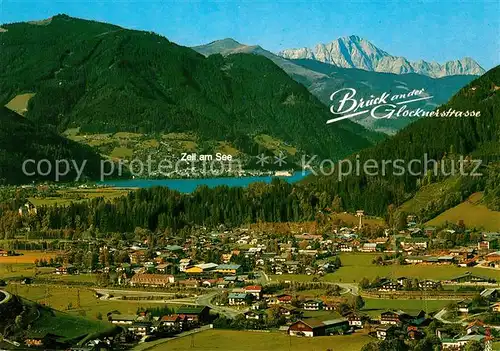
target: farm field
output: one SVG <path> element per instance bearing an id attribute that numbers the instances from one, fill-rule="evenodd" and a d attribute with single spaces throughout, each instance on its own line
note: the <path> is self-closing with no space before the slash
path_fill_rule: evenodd
<path id="1" fill-rule="evenodd" d="M 32 325 L 29 332 L 35 335 L 50 333 L 64 337 L 69 339 L 88 334 L 106 331 L 115 327 L 110 324 L 111 323 L 93 320 L 58 311 L 48 310 L 43 310 L 40 316 Z"/>
<path id="2" fill-rule="evenodd" d="M 165 304 L 152 303 L 135 301 L 124 301 L 100 300 L 95 297 L 95 293 L 91 289 L 71 287 L 62 285 L 16 285 L 7 285 L 6 290 L 10 292 L 32 301 L 47 305 L 56 310 L 65 312 L 66 314 L 74 316 L 85 316 L 90 319 L 97 320 L 97 315 L 100 313 L 105 320 L 107 312 L 118 311 L 122 314 L 135 314 L 139 307 L 158 307 L 165 306 Z"/>
<path id="3" fill-rule="evenodd" d="M 7 108 L 23 116 L 27 111 L 28 104 L 30 99 L 36 95 L 33 93 L 24 93 L 26 94 L 21 94 L 16 96 L 4 106 L 7 107 Z"/>
<path id="4" fill-rule="evenodd" d="M 22 264 L 16 263 L 12 264 L 8 263 L 0 263 L 0 279 L 5 279 L 17 277 L 33 277 L 35 273 L 34 265 L 29 263 L 20 263 Z"/>
<path id="5" fill-rule="evenodd" d="M 466 226 L 470 228 L 473 227 L 480 229 L 481 228 L 488 231 L 496 231 L 500 230 L 500 212 L 491 210 L 481 203 L 483 193 L 475 193 L 468 198 L 467 200 L 456 206 L 442 213 L 433 219 L 426 223 L 427 225 L 438 226 L 447 223 L 445 222 L 456 223 L 460 220 L 463 220 Z"/>
<path id="6" fill-rule="evenodd" d="M 270 332 L 272 333 L 260 332 L 234 331 L 223 330 L 210 330 L 180 338 L 163 343 L 158 342 L 156 346 L 146 343 L 138 346 L 133 350 L 144 350 L 157 351 L 166 350 L 177 351 L 192 350 L 215 351 L 262 351 L 266 350 L 281 351 L 323 351 L 329 349 L 347 351 L 358 351 L 367 343 L 374 340 L 363 333 L 341 336 L 330 336 L 310 338 L 290 337 L 284 333 Z"/>
<path id="7" fill-rule="evenodd" d="M 34 251 L 26 250 L 28 251 L 20 250 L 15 251 L 20 255 L 13 256 L 9 256 L 5 257 L 0 255 L 0 264 L 33 264 L 37 259 L 39 260 L 44 259 L 49 260 L 50 258 L 54 258 L 58 255 L 64 253 L 59 251 Z"/>
<path id="8" fill-rule="evenodd" d="M 499 272 L 494 270 L 472 267 L 466 268 L 458 267 L 451 265 L 432 266 L 426 265 L 398 265 L 378 266 L 371 263 L 374 258 L 382 254 L 375 254 L 357 253 L 353 254 L 349 253 L 344 253 L 340 255 L 342 267 L 335 272 L 327 274 L 318 280 L 328 282 L 334 282 L 357 283 L 364 277 L 371 280 L 377 277 L 394 277 L 403 276 L 424 279 L 448 279 L 463 274 L 468 271 L 481 276 L 496 278 L 498 279 Z M 271 275 L 272 280 L 276 280 L 283 281 L 287 280 L 294 281 L 311 281 L 316 276 L 310 275 L 295 275 L 285 274 L 283 275 Z"/>

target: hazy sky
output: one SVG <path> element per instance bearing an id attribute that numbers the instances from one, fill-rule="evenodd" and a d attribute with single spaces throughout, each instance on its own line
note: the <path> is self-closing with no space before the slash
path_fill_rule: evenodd
<path id="1" fill-rule="evenodd" d="M 459 1 L 312 1 L 174 1 L 164 0 L 142 1 L 113 0 L 63 1 L 52 0 L 44 1 L 0 0 L 0 23 L 5 23 L 41 19 L 60 13 L 65 13 L 72 16 L 108 22 L 126 27 L 157 32 L 182 45 L 191 46 L 229 37 L 246 44 L 258 44 L 271 51 L 276 52 L 284 48 L 310 47 L 320 42 L 326 43 L 342 36 L 356 34 L 371 41 L 377 46 L 393 55 L 404 56 L 411 60 L 421 59 L 440 62 L 470 56 L 487 69 L 500 64 L 500 0 L 483 1 L 479 0 Z"/>

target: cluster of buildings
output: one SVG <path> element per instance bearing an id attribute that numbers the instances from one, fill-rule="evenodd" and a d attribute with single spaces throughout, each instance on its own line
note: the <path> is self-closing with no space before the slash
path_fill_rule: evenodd
<path id="1" fill-rule="evenodd" d="M 149 335 L 162 334 L 174 334 L 192 329 L 201 325 L 207 324 L 211 321 L 210 312 L 210 308 L 206 306 L 185 306 L 179 308 L 175 313 L 158 316 L 154 316 L 148 312 L 140 312 L 135 315 L 108 314 L 108 321 L 115 325 L 121 326 L 137 338 L 141 338 Z"/>

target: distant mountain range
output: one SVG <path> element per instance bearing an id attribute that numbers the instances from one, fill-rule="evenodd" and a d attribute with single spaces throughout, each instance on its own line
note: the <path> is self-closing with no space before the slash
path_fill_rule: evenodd
<path id="1" fill-rule="evenodd" d="M 353 35 L 346 37 L 342 37 L 326 44 L 318 44 L 313 48 L 286 49 L 278 53 L 279 56 L 289 59 L 309 59 L 318 61 L 345 68 L 356 68 L 370 71 L 400 74 L 411 73 L 416 73 L 426 75 L 432 77 L 441 77 L 453 75 L 481 75 L 486 72 L 479 64 L 472 59 L 468 57 L 457 60 L 449 61 L 443 64 L 421 60 L 412 62 L 403 57 L 394 56 L 380 49 L 367 40 L 363 39 L 358 36 Z"/>
<path id="2" fill-rule="evenodd" d="M 124 132 L 132 132 L 156 145 L 168 144 L 168 156 L 188 151 L 214 155 L 219 150 L 237 156 L 245 162 L 260 154 L 287 153 L 288 168 L 298 164 L 303 154 L 311 154 L 338 159 L 372 145 L 380 136 L 349 120 L 333 125 L 324 125 L 330 117 L 328 109 L 302 85 L 295 81 L 273 62 L 262 55 L 248 55 L 243 52 L 228 56 L 213 55 L 207 58 L 192 49 L 172 43 L 165 37 L 149 32 L 126 29 L 110 24 L 73 18 L 66 15 L 57 15 L 45 21 L 5 24 L 0 35 L 2 46 L 0 93 L 0 104 L 10 106 L 23 97 L 30 96 L 26 106 L 20 107 L 24 120 L 60 133 L 77 131 L 75 136 L 84 143 L 87 135 Z M 298 73 L 316 79 L 325 75 L 308 70 L 273 54 L 273 59 L 296 69 Z M 112 155 L 121 150 L 121 144 L 110 142 L 99 142 L 101 155 Z M 4 152 L 0 144 L 0 166 L 3 157 L 11 163 L 22 158 L 13 158 L 11 148 Z M 133 151 L 132 143 L 126 143 L 127 155 Z M 185 134 L 193 135 L 192 140 L 183 140 Z M 0 122 L 0 135 L 5 128 Z"/>
<path id="3" fill-rule="evenodd" d="M 413 89 L 425 89 L 426 93 L 434 98 L 412 105 L 416 108 L 431 110 L 444 103 L 461 88 L 478 76 L 470 75 L 457 75 L 435 78 L 420 74 L 402 74 L 384 73 L 352 68 L 345 68 L 311 59 L 286 59 L 270 52 L 257 45 L 245 45 L 228 38 L 204 45 L 193 47 L 193 49 L 206 56 L 218 53 L 226 56 L 239 53 L 248 53 L 267 57 L 286 72 L 295 80 L 305 86 L 326 105 L 330 104 L 330 95 L 336 90 L 347 87 L 356 89 L 360 97 L 368 98 L 372 95 L 380 94 L 384 92 L 403 93 Z M 371 130 L 388 134 L 392 134 L 415 120 L 411 118 L 398 119 L 374 119 L 370 117 L 352 119 L 356 122 Z"/>

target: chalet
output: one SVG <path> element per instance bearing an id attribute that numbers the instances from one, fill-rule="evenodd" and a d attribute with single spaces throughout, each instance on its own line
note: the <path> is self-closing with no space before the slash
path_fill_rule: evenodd
<path id="1" fill-rule="evenodd" d="M 265 312 L 260 310 L 258 311 L 248 311 L 244 313 L 244 315 L 246 319 L 259 320 L 264 320 L 266 317 L 267 316 Z"/>
<path id="2" fill-rule="evenodd" d="M 321 310 L 323 307 L 323 302 L 320 300 L 308 300 L 303 303 L 303 309 L 305 310 L 309 310 L 314 311 Z"/>
<path id="3" fill-rule="evenodd" d="M 466 336 L 459 337 L 452 339 L 442 339 L 441 341 L 443 350 L 462 350 L 465 345 L 472 341 L 477 341 L 481 343 L 485 341 L 485 336 L 483 335 L 464 335 Z"/>
<path id="4" fill-rule="evenodd" d="M 486 238 L 479 242 L 478 243 L 478 250 L 487 250 L 498 249 L 498 239 L 496 238 Z"/>
<path id="5" fill-rule="evenodd" d="M 419 249 L 423 249 L 423 250 L 427 249 L 428 245 L 428 239 L 424 238 L 405 238 L 401 240 L 401 246 L 404 250 Z"/>
<path id="6" fill-rule="evenodd" d="M 349 244 L 341 244 L 339 247 L 340 251 L 343 252 L 352 252 L 353 250 L 353 246 Z"/>
<path id="7" fill-rule="evenodd" d="M 289 335 L 302 336 L 311 337 L 318 336 L 322 336 L 326 335 L 326 327 L 324 323 L 318 320 L 312 319 L 308 319 L 306 320 L 301 320 L 294 323 L 289 326 L 287 331 Z"/>
<path id="8" fill-rule="evenodd" d="M 246 293 L 231 293 L 228 295 L 229 305 L 235 306 L 236 305 L 244 305 L 248 302 L 247 301 L 248 298 Z"/>
<path id="9" fill-rule="evenodd" d="M 127 327 L 128 330 L 137 336 L 143 337 L 150 334 L 151 330 L 152 323 L 150 322 L 144 321 L 142 322 L 135 322 L 128 326 Z"/>
<path id="10" fill-rule="evenodd" d="M 252 295 L 254 296 L 256 300 L 260 300 L 262 296 L 262 287 L 260 286 L 248 286 L 246 287 L 245 288 L 245 293 L 248 294 Z"/>
<path id="11" fill-rule="evenodd" d="M 349 326 L 357 328 L 362 328 L 363 326 L 363 322 L 361 316 L 360 316 L 356 314 L 352 314 L 347 317 L 349 325 Z"/>
<path id="12" fill-rule="evenodd" d="M 411 325 L 410 324 L 407 328 L 407 335 L 410 340 L 415 340 L 422 339 L 425 335 L 424 331 L 417 326 Z"/>
<path id="13" fill-rule="evenodd" d="M 288 320 L 293 318 L 294 317 L 300 318 L 301 317 L 303 313 L 298 309 L 294 307 L 290 306 L 280 306 L 279 308 L 280 314 L 286 318 Z"/>
<path id="14" fill-rule="evenodd" d="M 207 306 L 189 306 L 185 307 L 182 307 L 177 310 L 177 314 L 182 318 L 185 317 L 186 321 L 197 324 L 199 323 L 201 324 L 206 323 L 210 321 L 210 308 Z"/>
<path id="15" fill-rule="evenodd" d="M 146 258 L 146 254 L 144 250 L 138 250 L 129 254 L 130 263 L 133 264 L 139 264 L 145 261 Z"/>
<path id="16" fill-rule="evenodd" d="M 109 321 L 113 324 L 122 325 L 131 325 L 135 322 L 136 318 L 136 316 L 134 315 L 111 315 L 108 317 Z"/>
<path id="17" fill-rule="evenodd" d="M 469 284 L 488 283 L 493 281 L 495 280 L 485 277 L 483 277 L 475 275 L 469 272 L 467 272 L 464 274 L 456 277 L 449 280 L 448 282 L 456 284 Z"/>
<path id="18" fill-rule="evenodd" d="M 332 311 L 336 310 L 337 307 L 336 304 L 332 303 L 326 303 L 323 305 L 323 309 L 328 311 Z"/>
<path id="19" fill-rule="evenodd" d="M 422 290 L 436 290 L 440 288 L 441 287 L 441 283 L 439 281 L 429 280 L 423 280 L 418 282 L 418 287 Z"/>
<path id="20" fill-rule="evenodd" d="M 364 243 L 360 250 L 362 252 L 376 252 L 377 250 L 377 243 Z"/>
<path id="21" fill-rule="evenodd" d="M 6 257 L 10 255 L 10 252 L 9 251 L 0 249 L 0 257 Z"/>
<path id="22" fill-rule="evenodd" d="M 394 325 L 382 325 L 376 329 L 376 335 L 378 339 L 383 340 L 384 340 L 395 332 L 396 328 Z"/>
<path id="23" fill-rule="evenodd" d="M 471 323 L 468 324 L 466 328 L 466 334 L 469 335 L 474 335 L 472 334 L 479 335 L 484 335 L 486 331 L 485 325 L 482 321 L 478 320 L 476 320 Z"/>
<path id="24" fill-rule="evenodd" d="M 484 257 L 487 262 L 495 262 L 500 261 L 500 251 L 496 251 L 489 254 Z M 1 255 L 1 250 L 0 252 L 0 257 Z"/>
<path id="25" fill-rule="evenodd" d="M 53 348 L 57 343 L 57 339 L 60 339 L 61 337 L 57 335 L 49 333 L 43 333 L 29 332 L 30 336 L 24 340 L 25 345 L 31 348 L 32 347 L 48 349 Z"/>
<path id="26" fill-rule="evenodd" d="M 175 282 L 174 276 L 170 275 L 158 274 L 135 274 L 130 281 L 130 285 L 135 287 L 136 286 L 164 287 Z"/>
<path id="27" fill-rule="evenodd" d="M 169 315 L 163 316 L 160 320 L 160 325 L 164 328 L 180 331 L 184 329 L 184 325 L 187 321 L 187 317 L 185 316 L 182 317 L 177 314 L 172 314 L 174 315 Z"/>
<path id="28" fill-rule="evenodd" d="M 218 279 L 205 279 L 207 280 L 203 280 L 201 285 L 204 287 L 211 287 L 216 285 L 220 282 L 219 281 Z"/>
<path id="29" fill-rule="evenodd" d="M 472 267 L 478 264 L 477 259 L 478 258 L 473 258 L 469 259 L 459 259 L 458 264 L 459 267 Z"/>
<path id="30" fill-rule="evenodd" d="M 277 296 L 278 301 L 283 304 L 291 304 L 293 297 L 291 295 L 287 294 L 282 294 Z"/>
<path id="31" fill-rule="evenodd" d="M 494 312 L 500 312 L 500 302 L 498 302 L 494 304 L 491 307 L 491 311 Z"/>
<path id="32" fill-rule="evenodd" d="M 470 248 L 459 248 L 455 249 L 451 249 L 449 254 L 452 256 L 462 258 L 460 259 L 465 259 L 472 258 L 472 257 L 474 253 L 474 249 Z"/>
<path id="33" fill-rule="evenodd" d="M 231 275 L 241 274 L 242 272 L 242 266 L 237 264 L 222 264 L 217 266 L 216 272 L 224 274 L 233 274 Z"/>
<path id="34" fill-rule="evenodd" d="M 181 258 L 179 265 L 179 269 L 181 272 L 185 272 L 188 267 L 191 266 L 192 262 L 191 259 L 187 258 L 183 258 L 182 260 Z"/>
<path id="35" fill-rule="evenodd" d="M 400 311 L 388 311 L 381 313 L 380 322 L 382 324 L 389 324 L 396 325 L 401 323 L 409 319 L 410 317 L 408 314 L 403 311 L 399 310 Z"/>
<path id="36" fill-rule="evenodd" d="M 458 308 L 458 312 L 463 313 L 469 313 L 470 310 L 472 306 L 472 302 L 468 300 L 464 300 L 458 303 L 457 304 Z"/>
<path id="37" fill-rule="evenodd" d="M 406 262 L 410 264 L 419 264 L 424 262 L 424 257 L 420 256 L 407 256 L 405 259 Z"/>
<path id="38" fill-rule="evenodd" d="M 383 282 L 378 288 L 378 291 L 390 292 L 393 291 L 401 290 L 402 288 L 402 286 L 397 282 L 389 281 L 385 281 L 387 282 Z"/>
<path id="39" fill-rule="evenodd" d="M 170 270 L 170 272 L 174 273 L 176 272 L 172 272 L 173 266 L 171 263 L 161 263 L 163 264 L 158 264 L 155 268 L 156 272 L 162 274 L 167 274 Z"/>
<path id="40" fill-rule="evenodd" d="M 68 275 L 75 274 L 77 271 L 76 267 L 70 264 L 67 265 L 56 267 L 55 274 L 62 275 Z"/>

